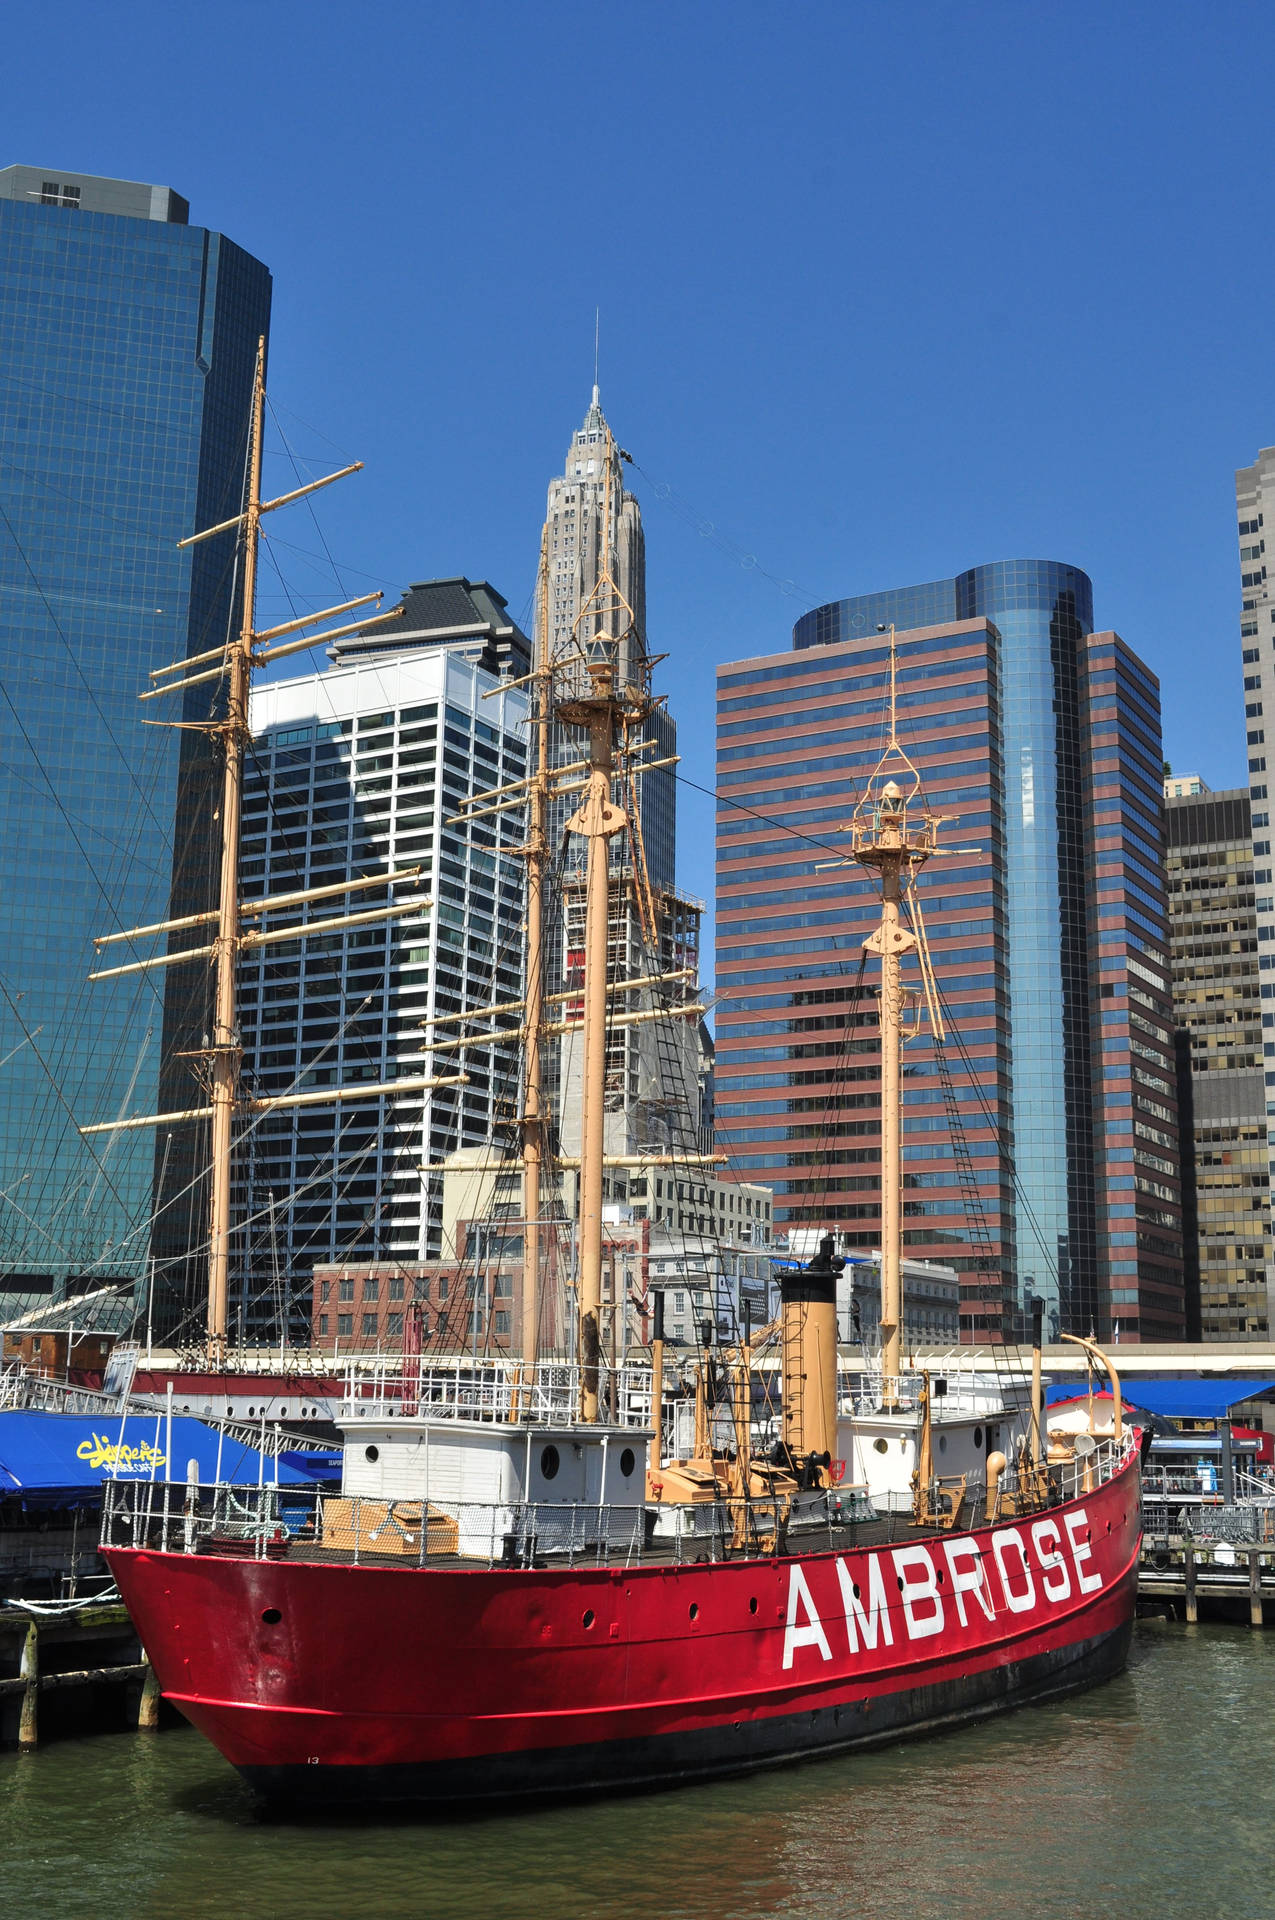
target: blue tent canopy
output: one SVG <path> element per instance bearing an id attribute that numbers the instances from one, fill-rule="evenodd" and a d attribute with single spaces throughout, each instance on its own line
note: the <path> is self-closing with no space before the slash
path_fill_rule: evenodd
<path id="1" fill-rule="evenodd" d="M 1166 1418 L 1223 1419 L 1233 1405 L 1259 1397 L 1275 1387 L 1275 1379 L 1242 1377 L 1200 1379 L 1188 1377 L 1140 1378 L 1123 1383 L 1122 1397 L 1130 1405 Z M 1058 1383 L 1047 1388 L 1047 1404 L 1085 1397 L 1085 1389 L 1081 1383 Z"/>
<path id="2" fill-rule="evenodd" d="M 201 1485 L 220 1479 L 244 1486 L 275 1482 L 275 1463 L 250 1445 L 186 1415 L 171 1419 L 171 1459 L 166 1416 L 130 1414 L 121 1427 L 120 1414 L 97 1417 L 33 1410 L 0 1411 L 0 1495 L 97 1488 L 107 1481 L 186 1481 L 189 1461 L 197 1460 Z M 312 1477 L 280 1460 L 278 1475 L 280 1485 L 312 1484 Z"/>

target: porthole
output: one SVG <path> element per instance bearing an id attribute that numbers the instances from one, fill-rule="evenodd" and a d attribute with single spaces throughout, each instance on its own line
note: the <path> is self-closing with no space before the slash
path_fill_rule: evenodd
<path id="1" fill-rule="evenodd" d="M 594 1610 L 590 1608 L 585 1610 L 582 1617 L 582 1625 L 585 1630 L 589 1630 L 593 1627 L 595 1620 L 595 1614 Z"/>
<path id="2" fill-rule="evenodd" d="M 973 1434 L 973 1444 L 976 1450 L 981 1448 L 983 1435 L 981 1427 L 975 1427 Z"/>
<path id="3" fill-rule="evenodd" d="M 255 1413 L 255 1409 L 252 1405 L 248 1405 L 247 1412 L 248 1417 L 254 1417 Z"/>
<path id="4" fill-rule="evenodd" d="M 874 1442 L 874 1449 L 880 1454 L 885 1454 L 888 1449 L 888 1440 L 883 1436 L 877 1438 Z"/>
<path id="5" fill-rule="evenodd" d="M 279 1623 L 281 1619 L 281 1612 L 278 1608 L 270 1607 L 263 1610 L 261 1617 L 262 1622 L 268 1625 L 274 1625 Z"/>
<path id="6" fill-rule="evenodd" d="M 636 1463 L 636 1457 L 633 1449 L 626 1447 L 622 1452 L 620 1458 L 620 1470 L 622 1477 L 627 1479 L 631 1477 L 634 1471 Z"/>
<path id="7" fill-rule="evenodd" d="M 691 1603 L 688 1612 L 688 1616 L 691 1622 L 696 1621 L 699 1615 L 699 1608 L 697 1603 Z"/>
<path id="8" fill-rule="evenodd" d="M 379 1458 L 379 1448 L 373 1444 L 365 1447 L 365 1458 L 370 1462 L 376 1462 Z"/>
<path id="9" fill-rule="evenodd" d="M 947 1450 L 947 1435 L 941 1434 L 939 1438 L 939 1452 L 944 1454 Z"/>
<path id="10" fill-rule="evenodd" d="M 749 1610 L 750 1614 L 755 1615 L 758 1610 L 758 1601 L 756 1596 L 751 1596 L 749 1602 Z"/>
<path id="11" fill-rule="evenodd" d="M 541 1471 L 545 1480 L 552 1480 L 557 1476 L 560 1466 L 560 1456 L 557 1447 L 551 1444 L 545 1446 L 542 1450 L 540 1458 Z"/>

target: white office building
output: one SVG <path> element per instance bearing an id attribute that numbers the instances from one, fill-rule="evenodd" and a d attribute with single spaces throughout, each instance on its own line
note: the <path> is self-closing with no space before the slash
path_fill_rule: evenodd
<path id="1" fill-rule="evenodd" d="M 250 710 L 254 739 L 246 781 L 241 867 L 246 899 L 419 866 L 417 878 L 337 895 L 303 910 L 310 919 L 360 913 L 420 895 L 430 902 L 414 912 L 264 949 L 245 961 L 240 975 L 245 1085 L 260 1094 L 390 1082 L 462 1071 L 457 1054 L 427 1052 L 422 1022 L 476 1005 L 519 997 L 522 988 L 524 875 L 516 853 L 526 829 L 518 810 L 464 824 L 454 818 L 465 798 L 525 775 L 527 702 L 456 646 L 420 645 L 400 654 L 367 653 L 318 672 L 257 687 Z M 282 1110 L 246 1129 L 239 1158 L 237 1282 L 231 1321 L 258 1331 L 309 1306 L 309 1273 L 316 1263 L 436 1259 L 442 1250 L 442 1177 L 427 1170 L 450 1152 L 512 1131 L 518 1105 L 518 1061 L 511 1047 L 467 1053 L 468 1085 Z"/>

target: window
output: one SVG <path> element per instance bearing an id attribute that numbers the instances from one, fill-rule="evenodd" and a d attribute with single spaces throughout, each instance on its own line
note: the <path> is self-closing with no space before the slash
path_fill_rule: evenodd
<path id="1" fill-rule="evenodd" d="M 362 1316 L 362 1332 L 364 1336 L 375 1337 L 378 1331 L 378 1315 L 374 1312 L 364 1312 Z"/>
<path id="2" fill-rule="evenodd" d="M 437 1291 L 439 1301 L 445 1301 L 448 1297 L 448 1279 L 446 1275 L 439 1276 Z"/>
<path id="3" fill-rule="evenodd" d="M 354 1284 L 353 1279 L 341 1279 L 338 1286 L 338 1297 L 341 1302 L 352 1302 L 354 1298 Z"/>
<path id="4" fill-rule="evenodd" d="M 396 1339 L 402 1338 L 403 1329 L 403 1313 L 391 1313 L 387 1316 L 386 1327 L 387 1338 Z"/>
<path id="5" fill-rule="evenodd" d="M 496 1335 L 508 1335 L 510 1331 L 510 1313 L 505 1310 L 497 1310 L 493 1316 L 493 1329 Z"/>
<path id="6" fill-rule="evenodd" d="M 390 1301 L 400 1301 L 404 1299 L 404 1281 L 401 1275 L 390 1278 L 388 1282 L 387 1296 Z"/>
<path id="7" fill-rule="evenodd" d="M 379 1295 L 379 1277 L 366 1277 L 363 1282 L 362 1294 L 365 1302 L 378 1300 Z"/>
<path id="8" fill-rule="evenodd" d="M 322 1313 L 318 1318 L 318 1331 L 321 1336 L 326 1336 L 328 1332 L 328 1315 Z"/>
<path id="9" fill-rule="evenodd" d="M 327 1302 L 330 1297 L 330 1281 L 325 1279 L 320 1284 L 320 1297 L 323 1302 Z"/>
<path id="10" fill-rule="evenodd" d="M 337 1319 L 337 1332 L 339 1336 L 352 1336 L 353 1322 L 353 1316 L 349 1314 L 338 1314 Z"/>

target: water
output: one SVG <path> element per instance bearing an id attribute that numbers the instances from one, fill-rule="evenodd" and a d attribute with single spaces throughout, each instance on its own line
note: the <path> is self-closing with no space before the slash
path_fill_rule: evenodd
<path id="1" fill-rule="evenodd" d="M 827 1761 L 708 1787 L 446 1824 L 412 1817 L 288 1820 L 264 1816 L 233 1774 L 193 1729 L 55 1743 L 31 1756 L 0 1755 L 0 1910 L 6 1919 L 110 1920 L 399 1920 L 773 1920 L 1069 1920 L 1096 1913 L 1165 1920 L 1275 1916 L 1275 1632 L 1141 1623 L 1127 1675 L 1079 1699 L 879 1754 Z"/>

